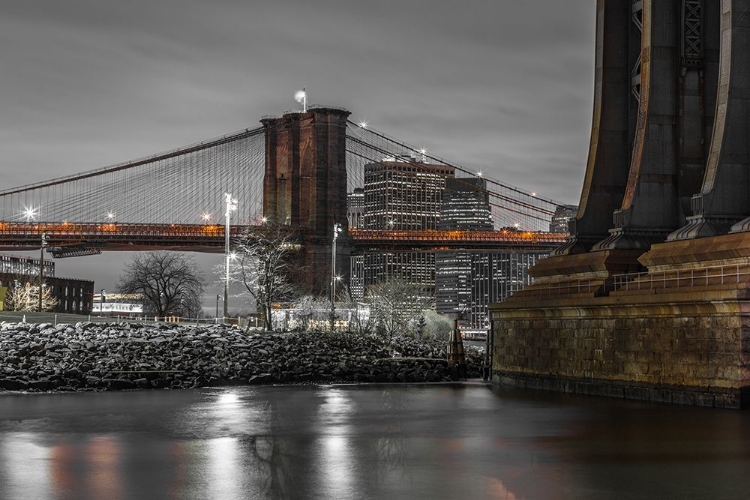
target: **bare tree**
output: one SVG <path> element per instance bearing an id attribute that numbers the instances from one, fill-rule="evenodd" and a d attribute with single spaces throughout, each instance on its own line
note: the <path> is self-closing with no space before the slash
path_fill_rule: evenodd
<path id="1" fill-rule="evenodd" d="M 376 326 L 376 331 L 380 332 L 389 341 L 396 335 L 405 335 L 409 323 L 417 319 L 428 306 L 428 299 L 419 286 L 400 279 L 392 279 L 368 287 L 367 298 L 371 308 L 371 314 Z"/>
<path id="2" fill-rule="evenodd" d="M 246 291 L 254 300 L 257 308 L 262 309 L 266 330 L 271 330 L 271 311 L 272 303 L 287 300 L 295 294 L 295 288 L 289 278 L 293 257 L 300 247 L 295 237 L 281 226 L 265 226 L 248 230 L 236 241 L 235 252 L 237 256 L 235 264 L 230 267 L 230 282 L 240 282 Z"/>
<path id="3" fill-rule="evenodd" d="M 190 313 L 200 301 L 204 286 L 204 276 L 191 257 L 179 253 L 162 251 L 156 251 L 143 254 L 136 254 L 126 268 L 117 285 L 118 290 L 123 293 L 134 293 L 141 294 L 144 298 L 144 308 L 146 312 L 159 316 L 176 315 L 184 316 Z"/>
<path id="4" fill-rule="evenodd" d="M 339 313 L 342 310 L 350 311 L 348 326 L 349 332 L 351 332 L 363 335 L 371 333 L 373 325 L 371 320 L 370 307 L 361 301 L 355 300 L 352 294 L 349 286 L 344 285 L 337 295 L 337 309 Z"/>
<path id="5" fill-rule="evenodd" d="M 12 311 L 37 311 L 39 304 L 39 278 L 31 278 L 27 276 L 20 276 L 13 280 L 13 284 L 9 287 L 5 297 L 5 309 Z M 57 306 L 58 300 L 54 297 L 51 286 L 44 285 L 42 288 L 42 311 L 52 311 Z"/>

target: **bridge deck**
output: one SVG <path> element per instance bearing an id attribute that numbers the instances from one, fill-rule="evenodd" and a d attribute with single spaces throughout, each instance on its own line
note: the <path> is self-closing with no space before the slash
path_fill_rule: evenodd
<path id="1" fill-rule="evenodd" d="M 178 224 L 83 223 L 59 222 L 26 223 L 0 222 L 0 249 L 35 249 L 41 246 L 41 235 L 45 233 L 48 246 L 73 246 L 99 248 L 103 250 L 137 250 L 148 248 L 188 249 L 194 251 L 219 252 L 224 248 L 224 225 Z M 348 233 L 355 247 L 411 247 L 428 248 L 527 247 L 552 248 L 565 242 L 565 235 L 553 233 L 544 233 L 504 231 L 449 231 L 435 230 L 399 231 L 360 230 L 350 229 Z M 247 231 L 260 226 L 233 225 L 230 229 L 232 238 L 238 237 Z"/>

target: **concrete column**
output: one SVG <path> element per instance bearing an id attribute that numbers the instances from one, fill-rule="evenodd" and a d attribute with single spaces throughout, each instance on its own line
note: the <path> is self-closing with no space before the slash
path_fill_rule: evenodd
<path id="1" fill-rule="evenodd" d="M 720 25 L 721 41 L 717 102 L 717 114 L 713 129 L 703 182 L 699 193 L 692 197 L 693 216 L 689 217 L 686 225 L 670 235 L 669 240 L 679 240 L 720 235 L 728 232 L 733 224 L 737 223 L 731 230 L 740 232 L 750 230 L 750 219 L 741 220 L 750 214 L 750 199 L 747 194 L 750 187 L 750 134 L 750 25 L 750 0 L 722 0 Z"/>
<path id="2" fill-rule="evenodd" d="M 597 11 L 594 103 L 590 144 L 583 189 L 581 195 L 577 217 L 571 224 L 571 240 L 561 248 L 555 251 L 555 255 L 573 254 L 588 251 L 594 243 L 606 237 L 611 226 L 611 214 L 620 205 L 624 192 L 630 157 L 629 120 L 629 109 L 631 105 L 630 84 L 630 75 L 633 62 L 629 56 L 630 46 L 634 43 L 639 43 L 637 29 L 631 22 L 631 0 L 597 0 Z"/>
<path id="3" fill-rule="evenodd" d="M 630 160 L 630 166 L 621 207 L 613 213 L 614 226 L 608 238 L 594 245 L 593 250 L 629 249 L 646 251 L 652 243 L 662 241 L 685 220 L 679 198 L 681 179 L 697 178 L 689 165 L 685 170 L 680 162 L 680 133 L 682 120 L 695 120 L 693 114 L 683 116 L 680 93 L 682 13 L 683 2 L 678 0 L 643 0 L 643 27 L 641 43 L 641 77 L 638 115 Z"/>

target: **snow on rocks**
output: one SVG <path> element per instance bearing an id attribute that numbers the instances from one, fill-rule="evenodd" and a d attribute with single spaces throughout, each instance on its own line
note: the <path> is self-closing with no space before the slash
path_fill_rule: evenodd
<path id="1" fill-rule="evenodd" d="M 252 334 L 222 325 L 200 326 L 149 325 L 133 323 L 84 323 L 70 325 L 0 323 L 0 390 L 48 391 L 111 390 L 161 388 L 187 388 L 208 386 L 318 382 L 431 382 L 451 380 L 451 372 L 446 359 L 446 342 L 400 338 L 387 345 L 377 338 L 341 333 L 272 333 Z M 479 376 L 480 355 L 468 350 L 469 376 Z"/>

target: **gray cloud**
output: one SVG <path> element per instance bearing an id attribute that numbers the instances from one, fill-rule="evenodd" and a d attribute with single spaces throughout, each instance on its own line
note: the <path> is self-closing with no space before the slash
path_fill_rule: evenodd
<path id="1" fill-rule="evenodd" d="M 372 127 L 466 167 L 485 171 L 497 179 L 563 202 L 577 203 L 586 160 L 592 103 L 595 2 L 591 0 L 384 0 L 365 2 L 348 0 L 200 1 L 37 0 L 0 3 L 0 167 L 2 188 L 24 184 L 113 164 L 256 125 L 260 117 L 296 107 L 290 96 L 305 85 L 313 102 L 350 108 L 353 120 L 367 119 Z M 118 262 L 122 256 L 59 261 L 59 274 L 86 275 L 100 259 Z M 118 273 L 117 265 L 96 269 L 97 281 L 111 289 Z"/>

